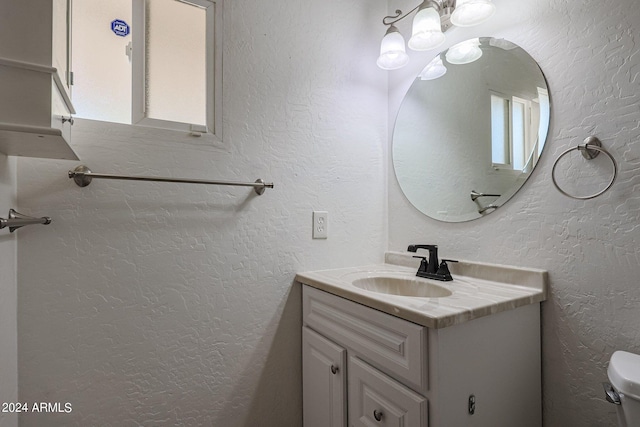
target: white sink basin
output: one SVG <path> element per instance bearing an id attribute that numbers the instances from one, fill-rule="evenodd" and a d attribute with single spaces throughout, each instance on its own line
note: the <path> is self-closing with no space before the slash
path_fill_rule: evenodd
<path id="1" fill-rule="evenodd" d="M 427 281 L 416 278 L 405 278 L 376 276 L 358 279 L 353 281 L 352 285 L 358 288 L 369 291 L 384 294 L 428 298 L 436 298 L 447 297 L 453 294 L 451 291 L 442 286 L 437 285 Z"/>

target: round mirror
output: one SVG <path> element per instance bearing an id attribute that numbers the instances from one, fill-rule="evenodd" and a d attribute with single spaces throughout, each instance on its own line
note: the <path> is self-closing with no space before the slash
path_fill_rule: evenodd
<path id="1" fill-rule="evenodd" d="M 393 134 L 393 163 L 397 179 L 408 200 L 423 213 L 435 219 L 448 222 L 459 222 L 477 219 L 494 211 L 508 201 L 524 183 L 533 170 L 543 150 L 549 126 L 550 106 L 548 90 L 544 75 L 533 58 L 517 45 L 502 39 L 476 38 L 458 44 L 436 56 L 423 70 L 409 89 L 400 107 Z"/>

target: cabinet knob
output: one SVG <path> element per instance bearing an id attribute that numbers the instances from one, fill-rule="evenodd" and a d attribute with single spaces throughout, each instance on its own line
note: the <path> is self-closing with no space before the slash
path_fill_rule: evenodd
<path id="1" fill-rule="evenodd" d="M 339 369 L 337 366 L 333 365 L 331 365 L 331 371 L 333 375 L 334 373 L 334 375 L 338 373 Z"/>
<path id="2" fill-rule="evenodd" d="M 381 421 L 383 416 L 383 415 L 382 411 L 374 410 L 373 413 L 373 415 L 376 421 Z"/>

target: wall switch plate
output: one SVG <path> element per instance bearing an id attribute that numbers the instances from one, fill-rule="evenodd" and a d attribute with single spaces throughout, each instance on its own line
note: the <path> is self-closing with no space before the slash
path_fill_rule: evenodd
<path id="1" fill-rule="evenodd" d="M 314 239 L 328 239 L 328 211 L 313 211 L 313 230 L 312 234 Z"/>

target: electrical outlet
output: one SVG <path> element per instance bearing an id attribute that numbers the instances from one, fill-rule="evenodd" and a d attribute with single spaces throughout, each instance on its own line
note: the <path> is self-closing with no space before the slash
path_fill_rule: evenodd
<path id="1" fill-rule="evenodd" d="M 313 211 L 313 230 L 312 234 L 314 239 L 328 239 L 328 211 Z"/>

